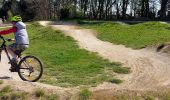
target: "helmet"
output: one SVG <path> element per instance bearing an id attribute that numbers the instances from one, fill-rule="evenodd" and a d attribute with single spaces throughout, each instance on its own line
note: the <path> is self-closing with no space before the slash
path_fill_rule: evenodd
<path id="1" fill-rule="evenodd" d="M 11 19 L 12 22 L 15 22 L 22 21 L 22 20 L 21 16 L 13 16 Z"/>

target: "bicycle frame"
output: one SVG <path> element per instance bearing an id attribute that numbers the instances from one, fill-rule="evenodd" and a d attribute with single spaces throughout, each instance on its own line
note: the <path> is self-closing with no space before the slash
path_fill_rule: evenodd
<path id="1" fill-rule="evenodd" d="M 34 82 L 38 80 L 39 80 L 42 75 L 43 71 L 43 65 L 42 63 L 37 57 L 33 56 L 29 56 L 21 57 L 21 54 L 16 54 L 20 59 L 19 63 L 16 64 L 16 65 L 13 63 L 11 58 L 10 57 L 8 50 L 7 51 L 6 41 L 11 41 L 6 39 L 0 35 L 0 39 L 4 40 L 3 41 L 3 42 L 0 47 L 0 58 L 1 56 L 2 50 L 4 50 L 9 60 L 11 67 L 13 67 L 16 69 L 12 70 L 9 71 L 13 72 L 18 72 L 19 77 L 23 80 L 26 81 Z M 29 59 L 31 58 L 37 61 L 39 65 L 38 67 L 41 69 L 36 71 L 36 72 L 40 72 L 37 74 L 39 75 L 31 74 L 34 73 L 36 69 L 36 68 L 33 67 L 35 66 L 28 64 L 31 62 L 27 63 L 26 60 Z M 25 71 L 29 73 L 25 73 L 29 75 L 22 74 L 25 72 L 21 70 L 27 70 Z M 22 67 L 22 64 L 26 65 L 24 66 L 26 67 Z M 34 77 L 32 78 L 30 77 L 35 76 L 35 79 Z M 1 61 L 1 57 L 0 59 Z"/>
<path id="2" fill-rule="evenodd" d="M 3 41 L 3 42 L 0 48 L 0 62 L 1 60 L 1 56 L 2 50 L 4 50 L 7 56 L 8 60 L 9 60 L 11 65 L 13 65 L 11 63 L 11 59 L 6 47 L 6 43 L 5 45 L 6 41 L 1 35 L 0 37 Z"/>

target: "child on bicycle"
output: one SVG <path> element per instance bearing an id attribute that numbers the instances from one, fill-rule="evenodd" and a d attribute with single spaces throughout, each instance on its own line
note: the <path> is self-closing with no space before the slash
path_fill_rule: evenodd
<path id="1" fill-rule="evenodd" d="M 0 30 L 0 35 L 4 35 L 12 33 L 14 33 L 15 38 L 10 40 L 14 41 L 16 42 L 12 44 L 7 47 L 8 52 L 9 52 L 12 57 L 12 61 L 10 62 L 15 63 L 17 62 L 17 52 L 21 52 L 25 50 L 25 49 L 29 47 L 29 40 L 26 28 L 26 25 L 22 22 L 22 18 L 19 16 L 13 16 L 11 19 L 11 21 L 13 25 L 13 27 L 9 29 L 1 31 Z M 15 69 L 11 67 L 11 69 L 9 70 Z"/>

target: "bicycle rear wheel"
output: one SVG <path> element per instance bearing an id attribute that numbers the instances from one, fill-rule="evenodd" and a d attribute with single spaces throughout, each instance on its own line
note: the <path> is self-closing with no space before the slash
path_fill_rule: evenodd
<path id="1" fill-rule="evenodd" d="M 19 67 L 18 72 L 19 76 L 22 80 L 27 81 L 33 82 L 37 81 L 41 78 L 43 71 L 43 65 L 42 63 L 37 57 L 33 56 L 25 56 L 24 59 L 23 57 L 19 63 Z"/>

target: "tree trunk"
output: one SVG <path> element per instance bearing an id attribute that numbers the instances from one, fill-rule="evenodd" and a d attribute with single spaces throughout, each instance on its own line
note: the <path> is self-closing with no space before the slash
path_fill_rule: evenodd
<path id="1" fill-rule="evenodd" d="M 161 6 L 160 15 L 161 19 L 165 19 L 166 15 L 166 6 L 168 2 L 168 0 L 162 0 L 161 2 Z"/>

